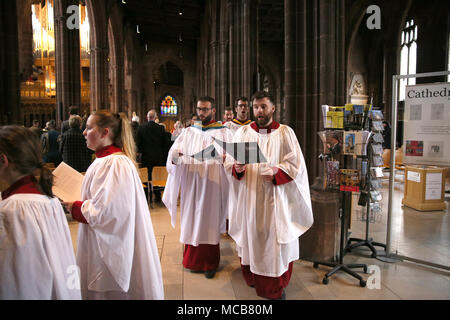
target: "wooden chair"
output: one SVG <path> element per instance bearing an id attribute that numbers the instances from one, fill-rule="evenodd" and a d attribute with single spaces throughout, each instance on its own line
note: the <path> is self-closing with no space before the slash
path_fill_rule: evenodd
<path id="1" fill-rule="evenodd" d="M 151 187 L 151 183 L 148 179 L 148 169 L 145 167 L 141 167 L 143 168 L 138 168 L 138 173 L 144 189 L 147 188 L 148 205 L 149 203 L 150 205 L 151 197 L 151 193 L 150 191 Z"/>
<path id="2" fill-rule="evenodd" d="M 151 208 L 153 208 L 153 192 L 155 188 L 164 190 L 166 183 L 168 175 L 168 173 L 165 166 L 154 166 L 152 172 L 152 179 L 150 183 L 151 188 L 149 197 L 150 197 Z"/>

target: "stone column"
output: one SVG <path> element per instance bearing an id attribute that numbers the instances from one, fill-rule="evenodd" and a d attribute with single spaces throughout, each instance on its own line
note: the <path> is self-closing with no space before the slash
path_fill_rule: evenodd
<path id="1" fill-rule="evenodd" d="M 256 64 L 256 12 L 256 3 L 252 1 L 248 0 L 239 1 L 235 0 L 230 0 L 230 30 L 229 32 L 230 38 L 229 42 L 230 46 L 230 64 L 229 68 L 230 96 L 230 102 L 240 95 L 250 96 L 256 88 L 253 80 L 255 76 L 257 67 Z"/>
<path id="2" fill-rule="evenodd" d="M 228 59 L 229 27 L 228 10 L 228 6 L 226 1 L 221 1 L 219 10 L 220 10 L 219 42 L 218 72 L 218 90 L 217 103 L 222 106 L 226 106 L 231 105 L 230 98 L 228 95 L 229 91 L 228 86 Z"/>
<path id="3" fill-rule="evenodd" d="M 19 66 L 18 55 L 18 37 L 17 20 L 16 1 L 0 1 L 0 125 L 11 124 L 22 124 L 24 119 L 19 119 L 20 87 L 20 83 L 18 70 Z"/>
<path id="4" fill-rule="evenodd" d="M 68 108 L 72 105 L 81 106 L 80 66 L 80 45 L 79 26 L 70 28 L 67 24 L 67 19 L 74 13 L 71 11 L 67 12 L 68 7 L 72 5 L 78 6 L 79 1 L 75 0 L 55 0 L 54 5 L 55 45 L 55 63 L 56 85 L 56 104 L 57 102 L 56 114 L 57 122 L 59 123 L 67 118 L 68 112 Z"/>
<path id="5" fill-rule="evenodd" d="M 323 126 L 321 111 L 321 104 L 342 105 L 345 101 L 345 23 L 344 16 L 345 0 L 300 0 L 285 0 L 285 113 L 284 118 L 296 133 L 303 152 L 308 170 L 310 183 L 319 173 L 319 165 L 320 143 L 317 133 Z"/>
<path id="6" fill-rule="evenodd" d="M 107 61 L 108 57 L 108 49 L 105 47 L 96 47 L 91 49 L 91 75 L 90 79 L 91 85 L 91 112 L 101 109 L 108 108 L 109 105 L 108 100 L 108 65 Z"/>

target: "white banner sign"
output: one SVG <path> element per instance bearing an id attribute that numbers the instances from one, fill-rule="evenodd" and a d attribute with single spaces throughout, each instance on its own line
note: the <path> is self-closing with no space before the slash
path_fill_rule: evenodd
<path id="1" fill-rule="evenodd" d="M 434 84 L 425 84 L 410 86 L 406 86 L 405 99 L 403 148 L 404 153 L 403 162 L 407 164 L 442 165 L 446 166 L 450 165 L 450 83 L 436 83 Z"/>

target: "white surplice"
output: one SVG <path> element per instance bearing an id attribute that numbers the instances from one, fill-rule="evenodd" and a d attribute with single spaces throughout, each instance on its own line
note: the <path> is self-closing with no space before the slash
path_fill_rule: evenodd
<path id="1" fill-rule="evenodd" d="M 270 133 L 258 133 L 249 126 L 243 126 L 236 133 L 233 138 L 235 142 L 257 142 L 268 162 L 267 164 L 248 164 L 243 178 L 230 184 L 234 198 L 230 198 L 229 229 L 230 236 L 236 241 L 237 249 L 242 265 L 249 265 L 251 272 L 260 275 L 272 277 L 278 277 L 288 270 L 289 262 L 299 259 L 299 249 L 298 238 L 312 226 L 313 220 L 307 170 L 300 146 L 293 130 L 287 126 L 282 125 Z M 261 173 L 267 172 L 268 166 L 276 166 L 285 172 L 293 180 L 285 184 L 276 185 L 263 179 Z M 234 161 L 227 156 L 226 167 L 229 175 Z"/>
<path id="2" fill-rule="evenodd" d="M 231 142 L 232 136 L 228 128 L 211 128 L 205 131 L 195 126 L 191 126 L 183 130 L 181 134 L 175 141 L 169 152 L 166 168 L 169 174 L 162 200 L 168 209 L 171 216 L 171 224 L 175 227 L 177 216 L 177 204 L 178 194 L 180 194 L 180 219 L 181 225 L 180 242 L 196 246 L 200 244 L 218 244 L 220 240 L 220 234 L 225 232 L 226 226 L 226 218 L 228 211 L 228 182 L 221 158 L 217 160 L 202 161 L 189 157 L 205 149 L 214 142 L 213 137 L 225 142 Z M 175 165 L 171 161 L 177 162 L 176 156 L 179 151 L 184 155 L 179 158 L 179 164 Z M 222 155 L 224 151 L 218 145 L 214 144 L 218 154 Z"/>
<path id="3" fill-rule="evenodd" d="M 232 135 L 234 135 L 238 129 L 242 127 L 243 126 L 245 125 L 238 124 L 232 121 L 228 121 L 223 125 L 230 129 Z M 247 123 L 246 125 L 248 125 Z"/>
<path id="4" fill-rule="evenodd" d="M 81 210 L 84 217 L 89 224 L 80 224 L 79 229 L 77 255 L 77 262 L 80 268 L 81 288 L 83 299 L 164 299 L 164 293 L 160 261 L 150 214 L 141 181 L 134 165 L 130 159 L 122 154 L 113 154 L 108 156 L 96 159 L 90 166 L 86 173 L 82 187 L 82 200 L 84 200 Z"/>
<path id="5" fill-rule="evenodd" d="M 57 198 L 50 198 L 44 195 L 34 194 L 15 194 L 0 202 L 0 300 L 7 299 L 81 299 L 79 277 L 68 224 L 62 206 Z"/>

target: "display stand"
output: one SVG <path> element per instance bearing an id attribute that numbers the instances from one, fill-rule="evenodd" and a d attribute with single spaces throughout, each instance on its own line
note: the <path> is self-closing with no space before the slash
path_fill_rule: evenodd
<path id="1" fill-rule="evenodd" d="M 360 287 L 366 287 L 366 282 L 360 275 L 350 269 L 359 268 L 363 268 L 364 273 L 367 273 L 367 264 L 343 264 L 344 249 L 346 221 L 345 216 L 346 200 L 345 193 L 344 191 L 343 196 L 342 206 L 340 210 L 341 228 L 340 233 L 340 239 L 339 262 L 319 262 L 315 261 L 313 264 L 314 269 L 321 265 L 332 267 L 334 268 L 325 275 L 322 281 L 323 284 L 329 284 L 329 278 L 334 274 L 339 271 L 343 271 L 352 276 L 360 281 Z"/>
<path id="2" fill-rule="evenodd" d="M 366 287 L 366 282 L 363 277 L 351 269 L 362 268 L 365 273 L 367 273 L 367 264 L 344 264 L 344 259 L 347 229 L 346 216 L 351 210 L 347 197 L 349 193 L 360 190 L 362 176 L 360 173 L 361 168 L 357 169 L 353 163 L 348 166 L 348 158 L 356 159 L 357 157 L 366 156 L 367 144 L 371 132 L 361 130 L 368 128 L 368 115 L 371 109 L 371 105 L 347 105 L 344 107 L 332 107 L 325 105 L 322 108 L 324 120 L 324 127 L 325 131 L 318 133 L 324 145 L 324 154 L 320 155 L 320 159 L 325 160 L 324 175 L 325 182 L 323 188 L 340 189 L 342 198 L 339 214 L 341 221 L 340 236 L 339 257 L 338 262 L 329 262 L 313 261 L 313 267 L 317 269 L 319 265 L 322 265 L 334 268 L 326 274 L 321 282 L 328 285 L 330 277 L 339 271 L 342 271 L 359 280 L 360 287 Z M 343 158 L 343 162 L 338 160 Z"/>
<path id="3" fill-rule="evenodd" d="M 347 245 L 344 252 L 350 252 L 354 249 L 359 247 L 364 246 L 368 247 L 372 252 L 371 257 L 376 258 L 378 253 L 374 246 L 378 246 L 386 249 L 386 245 L 378 242 L 373 241 L 373 239 L 369 237 L 369 228 L 371 220 L 371 201 L 370 193 L 371 189 L 375 189 L 371 183 L 370 165 L 368 165 L 368 171 L 367 178 L 368 182 L 366 190 L 362 191 L 363 193 L 367 194 L 366 211 L 366 228 L 365 239 L 353 238 L 348 239 Z M 351 244 L 355 241 L 356 243 Z M 370 161 L 367 162 L 370 163 Z"/>
<path id="4" fill-rule="evenodd" d="M 376 204 L 378 208 L 380 208 L 378 201 L 382 199 L 377 199 L 371 195 L 381 187 L 381 183 L 374 183 L 376 180 L 376 174 L 372 174 L 372 168 L 380 168 L 381 163 L 375 163 L 373 159 L 382 155 L 383 150 L 382 145 L 383 140 L 380 138 L 381 134 L 382 128 L 374 125 L 374 121 L 380 121 L 384 119 L 380 110 L 378 113 L 375 109 L 370 116 L 371 122 L 372 136 L 367 148 L 367 156 L 364 156 L 362 161 L 366 161 L 367 165 L 367 169 L 365 173 L 366 178 L 366 182 L 362 191 L 361 192 L 362 198 L 366 198 L 366 228 L 365 239 L 353 238 L 348 239 L 347 245 L 344 252 L 351 252 L 353 249 L 364 246 L 369 248 L 372 251 L 371 258 L 377 258 L 378 253 L 375 246 L 382 247 L 386 251 L 386 245 L 375 241 L 371 238 L 369 238 L 369 228 L 371 220 L 371 212 L 373 217 L 375 214 L 372 210 L 372 205 Z M 373 167 L 371 164 L 378 164 Z"/>

